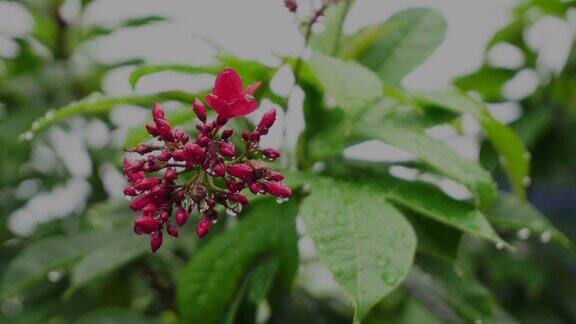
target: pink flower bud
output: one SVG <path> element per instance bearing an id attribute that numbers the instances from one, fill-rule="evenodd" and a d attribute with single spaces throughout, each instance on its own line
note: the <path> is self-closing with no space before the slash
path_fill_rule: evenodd
<path id="1" fill-rule="evenodd" d="M 157 127 L 160 138 L 165 141 L 170 142 L 174 141 L 174 136 L 172 132 L 172 127 L 166 121 L 162 120 L 157 120 L 156 123 L 156 127 Z"/>
<path id="2" fill-rule="evenodd" d="M 228 173 L 233 176 L 242 179 L 248 179 L 252 177 L 253 173 L 253 169 L 248 164 L 240 163 L 228 167 Z"/>
<path id="3" fill-rule="evenodd" d="M 257 129 L 260 133 L 265 134 L 267 134 L 268 131 L 271 126 L 275 123 L 276 119 L 276 111 L 277 110 L 273 109 L 264 114 L 259 123 Z"/>
<path id="4" fill-rule="evenodd" d="M 161 180 L 158 178 L 147 178 L 143 179 L 137 183 L 136 183 L 134 187 L 138 190 L 142 191 L 146 191 L 151 189 L 159 184 Z"/>
<path id="5" fill-rule="evenodd" d="M 126 187 L 123 191 L 124 194 L 128 196 L 136 196 L 138 195 L 138 191 L 132 186 L 128 186 L 130 187 Z"/>
<path id="6" fill-rule="evenodd" d="M 153 233 L 150 240 L 150 247 L 152 251 L 152 252 L 156 252 L 160 247 L 162 244 L 162 232 L 160 231 L 156 231 L 158 232 Z"/>
<path id="7" fill-rule="evenodd" d="M 231 158 L 235 156 L 236 155 L 236 151 L 234 145 L 231 143 L 227 142 L 223 142 L 221 143 L 220 144 L 220 152 L 223 157 Z"/>
<path id="8" fill-rule="evenodd" d="M 149 234 L 155 231 L 160 227 L 160 223 L 152 217 L 144 216 L 140 215 L 142 216 L 137 217 L 134 224 L 134 230 L 136 234 L 140 233 L 140 234 L 144 233 Z"/>
<path id="9" fill-rule="evenodd" d="M 213 171 L 215 176 L 217 177 L 221 177 L 225 176 L 226 172 L 226 170 L 224 166 L 220 164 L 218 164 L 214 167 Z"/>
<path id="10" fill-rule="evenodd" d="M 166 182 L 173 182 L 177 179 L 178 175 L 178 172 L 173 168 L 167 168 L 165 173 L 163 177 Z"/>
<path id="11" fill-rule="evenodd" d="M 205 237 L 208 233 L 210 229 L 211 225 L 211 221 L 209 219 L 205 218 L 204 218 L 202 219 L 201 219 L 197 226 L 196 231 L 198 237 L 201 238 Z"/>
<path id="12" fill-rule="evenodd" d="M 223 131 L 221 137 L 222 140 L 228 140 L 233 134 L 233 129 L 227 129 Z"/>
<path id="13" fill-rule="evenodd" d="M 250 133 L 245 130 L 243 130 L 241 135 L 244 141 L 250 141 Z"/>
<path id="14" fill-rule="evenodd" d="M 284 0 L 284 4 L 287 9 L 291 12 L 296 12 L 298 7 L 297 1 L 295 0 Z"/>
<path id="15" fill-rule="evenodd" d="M 179 237 L 178 236 L 178 228 L 171 224 L 167 224 L 167 233 L 171 236 L 175 238 Z"/>
<path id="16" fill-rule="evenodd" d="M 262 150 L 263 155 L 269 160 L 271 161 L 275 161 L 281 154 L 278 150 L 271 148 L 266 149 Z"/>
<path id="17" fill-rule="evenodd" d="M 193 110 L 199 120 L 205 123 L 207 119 L 207 115 L 206 110 L 204 104 L 200 100 L 196 98 L 193 103 Z"/>
<path id="18" fill-rule="evenodd" d="M 158 160 L 165 162 L 169 160 L 172 156 L 171 152 L 167 150 L 163 151 L 158 155 Z"/>
<path id="19" fill-rule="evenodd" d="M 146 127 L 148 133 L 152 136 L 158 136 L 159 134 L 158 130 L 156 126 L 157 125 L 152 124 L 148 124 L 144 127 Z"/>
<path id="20" fill-rule="evenodd" d="M 274 196 L 280 198 L 290 198 L 292 194 L 291 190 L 289 187 L 282 183 L 278 182 L 268 182 L 263 184 L 263 187 L 265 191 Z"/>
<path id="21" fill-rule="evenodd" d="M 256 182 L 253 182 L 248 185 L 249 190 L 254 194 L 256 194 L 261 193 L 262 189 L 262 185 L 260 183 Z"/>
<path id="22" fill-rule="evenodd" d="M 234 203 L 239 203 L 245 206 L 246 205 L 249 203 L 247 197 L 242 194 L 238 193 L 229 193 L 227 197 L 229 201 L 236 202 Z"/>
<path id="23" fill-rule="evenodd" d="M 159 103 L 154 103 L 152 109 L 152 114 L 154 121 L 163 120 L 165 119 L 165 115 L 164 111 L 162 107 Z"/>
<path id="24" fill-rule="evenodd" d="M 282 181 L 284 178 L 284 176 L 279 172 L 274 171 L 270 171 L 266 176 L 265 178 L 270 181 L 279 182 L 277 181 Z"/>
<path id="25" fill-rule="evenodd" d="M 182 207 L 180 207 L 176 212 L 175 218 L 178 226 L 183 226 L 186 222 L 189 216 L 185 209 Z"/>
<path id="26" fill-rule="evenodd" d="M 140 144 L 133 148 L 132 151 L 141 155 L 143 155 L 149 153 L 158 149 L 156 146 L 148 144 Z"/>

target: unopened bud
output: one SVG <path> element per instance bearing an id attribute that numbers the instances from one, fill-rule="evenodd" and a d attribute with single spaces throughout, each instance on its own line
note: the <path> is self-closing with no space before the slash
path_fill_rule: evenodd
<path id="1" fill-rule="evenodd" d="M 257 129 L 260 133 L 265 134 L 267 134 L 268 131 L 271 126 L 275 123 L 276 119 L 276 111 L 277 110 L 273 109 L 264 114 L 259 123 Z"/>
<path id="2" fill-rule="evenodd" d="M 221 177 L 225 176 L 226 172 L 226 170 L 224 166 L 220 164 L 218 164 L 214 167 L 213 171 L 215 176 L 217 177 Z"/>
<path id="3" fill-rule="evenodd" d="M 256 182 L 253 182 L 248 185 L 249 190 L 254 194 L 256 194 L 261 193 L 262 189 L 262 185 L 260 183 Z"/>
<path id="4" fill-rule="evenodd" d="M 221 143 L 220 144 L 220 152 L 223 157 L 231 158 L 235 156 L 236 155 L 236 151 L 234 145 L 231 143 L 227 142 L 223 142 Z"/>
<path id="5" fill-rule="evenodd" d="M 164 180 L 167 182 L 173 182 L 177 179 L 178 175 L 178 172 L 173 168 L 168 168 L 164 174 Z"/>
<path id="6" fill-rule="evenodd" d="M 153 253 L 154 252 L 155 252 L 161 247 L 162 243 L 162 232 L 160 231 L 156 231 L 158 232 L 153 233 L 150 240 L 150 247 Z"/>
<path id="7" fill-rule="evenodd" d="M 199 120 L 205 123 L 207 119 L 207 115 L 206 110 L 204 104 L 200 100 L 196 98 L 193 103 L 193 110 Z"/>
<path id="8" fill-rule="evenodd" d="M 282 183 L 278 182 L 268 182 L 263 184 L 263 187 L 265 191 L 274 196 L 280 198 L 290 198 L 292 194 L 291 190 L 289 187 Z"/>
<path id="9" fill-rule="evenodd" d="M 222 140 L 228 140 L 233 134 L 233 129 L 227 129 L 223 131 L 221 137 Z"/>
<path id="10" fill-rule="evenodd" d="M 178 226 L 183 226 L 186 222 L 189 216 L 185 209 L 182 207 L 180 207 L 176 212 L 175 218 Z"/>
<path id="11" fill-rule="evenodd" d="M 152 109 L 152 114 L 154 121 L 164 120 L 165 119 L 165 115 L 164 111 L 162 107 L 159 103 L 154 103 Z"/>
<path id="12" fill-rule="evenodd" d="M 179 237 L 178 236 L 178 228 L 171 224 L 167 224 L 167 233 L 171 236 L 175 238 Z"/>
<path id="13" fill-rule="evenodd" d="M 242 179 L 248 179 L 252 177 L 253 173 L 253 168 L 248 165 L 243 163 L 239 163 L 228 167 L 228 173 L 233 176 Z"/>
<path id="14" fill-rule="evenodd" d="M 142 191 L 146 191 L 151 189 L 156 186 L 161 182 L 161 180 L 157 178 L 145 178 L 140 181 L 133 186 L 138 190 Z"/>
<path id="15" fill-rule="evenodd" d="M 159 134 L 159 132 L 156 126 L 157 125 L 152 124 L 148 124 L 144 127 L 146 127 L 148 133 L 153 136 L 158 136 Z"/>
<path id="16" fill-rule="evenodd" d="M 238 193 L 229 193 L 227 197 L 229 201 L 236 202 L 234 203 L 239 203 L 245 206 L 246 205 L 249 203 L 247 197 L 242 194 Z"/>
<path id="17" fill-rule="evenodd" d="M 211 221 L 209 219 L 205 218 L 204 218 L 202 219 L 201 219 L 197 226 L 196 231 L 198 237 L 201 238 L 205 237 L 208 233 L 210 229 L 211 225 Z"/>
<path id="18" fill-rule="evenodd" d="M 284 176 L 279 172 L 274 171 L 270 171 L 266 176 L 265 178 L 270 181 L 279 182 L 277 181 L 282 181 L 284 178 Z"/>
<path id="19" fill-rule="evenodd" d="M 278 150 L 271 148 L 266 149 L 262 150 L 263 155 L 269 160 L 271 161 L 275 161 L 281 154 Z"/>
<path id="20" fill-rule="evenodd" d="M 149 234 L 159 229 L 160 224 L 158 221 L 151 217 L 145 216 L 140 216 L 135 220 L 134 227 L 134 231 L 136 234 L 140 233 L 140 234 L 144 233 Z"/>

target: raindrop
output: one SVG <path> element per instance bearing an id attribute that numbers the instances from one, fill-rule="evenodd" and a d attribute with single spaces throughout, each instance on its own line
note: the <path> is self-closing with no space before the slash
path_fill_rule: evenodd
<path id="1" fill-rule="evenodd" d="M 527 176 L 522 179 L 522 184 L 526 187 L 530 186 L 530 185 L 532 181 L 530 177 Z"/>
<path id="2" fill-rule="evenodd" d="M 531 233 L 530 234 L 530 229 L 526 228 L 521 228 L 523 229 L 518 230 L 517 235 L 518 238 L 522 240 L 525 240 L 529 238 Z"/>
<path id="3" fill-rule="evenodd" d="M 237 213 L 232 209 L 227 208 L 226 211 L 225 209 L 227 215 L 233 217 L 237 216 Z"/>
<path id="4" fill-rule="evenodd" d="M 551 239 L 551 232 L 549 231 L 545 231 L 541 233 L 539 238 L 542 243 L 548 243 Z"/>
<path id="5" fill-rule="evenodd" d="M 49 120 L 53 119 L 55 114 L 54 110 L 49 110 L 45 115 L 45 119 L 48 120 Z"/>
<path id="6" fill-rule="evenodd" d="M 278 204 L 281 204 L 287 201 L 289 199 L 285 198 L 277 198 L 276 201 Z"/>
<path id="7" fill-rule="evenodd" d="M 1 301 L 0 304 L 0 309 L 2 313 L 5 317 L 14 317 L 21 313 L 23 308 L 22 302 L 20 298 L 16 297 L 14 298 L 7 298 Z"/>
<path id="8" fill-rule="evenodd" d="M 34 121 L 31 126 L 32 129 L 36 130 L 40 127 L 40 123 L 38 121 Z"/>
<path id="9" fill-rule="evenodd" d="M 386 273 L 382 273 L 381 277 L 382 279 L 386 284 L 391 286 L 396 284 L 397 280 L 397 278 L 394 274 L 385 272 Z"/>
<path id="10" fill-rule="evenodd" d="M 212 221 L 212 224 L 215 224 L 219 221 L 217 220 L 219 219 L 216 218 L 212 219 L 211 223 Z"/>
<path id="11" fill-rule="evenodd" d="M 309 193 L 311 189 L 311 188 L 310 184 L 307 184 L 307 183 L 303 185 L 302 188 L 303 193 Z"/>
<path id="12" fill-rule="evenodd" d="M 401 228 L 399 228 L 395 233 L 396 237 L 400 238 L 405 236 L 405 230 Z"/>
<path id="13" fill-rule="evenodd" d="M 502 242 L 497 242 L 496 245 L 496 249 L 500 250 L 504 248 L 504 243 Z"/>
<path id="14" fill-rule="evenodd" d="M 390 262 L 390 258 L 385 256 L 381 256 L 377 258 L 377 264 L 382 267 L 386 267 Z"/>

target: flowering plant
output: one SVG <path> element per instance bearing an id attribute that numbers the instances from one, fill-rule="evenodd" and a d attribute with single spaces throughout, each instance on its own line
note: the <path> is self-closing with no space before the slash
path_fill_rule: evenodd
<path id="1" fill-rule="evenodd" d="M 260 137 L 266 134 L 276 121 L 276 111 L 273 109 L 264 114 L 254 131 L 242 131 L 243 150 L 237 150 L 231 139 L 234 133 L 233 129 L 224 127 L 231 118 L 246 116 L 258 108 L 258 104 L 253 94 L 260 87 L 260 83 L 251 84 L 244 91 L 241 78 L 233 69 L 227 68 L 218 74 L 212 91 L 206 98 L 208 104 L 216 111 L 217 117 L 209 123 L 205 105 L 197 98 L 193 103 L 193 109 L 200 123 L 196 124 L 197 136 L 194 140 L 181 130 L 172 128 L 165 118 L 165 113 L 160 104 L 156 103 L 152 107 L 153 124 L 146 125 L 147 132 L 156 138 L 161 144 L 140 144 L 127 151 L 136 153 L 144 157 L 136 161 L 124 159 L 123 171 L 130 183 L 124 190 L 125 195 L 135 197 L 130 206 L 133 211 L 140 212 L 140 216 L 135 220 L 134 231 L 137 235 L 149 234 L 151 251 L 156 251 L 162 244 L 164 227 L 170 236 L 178 237 L 178 230 L 174 223 L 178 226 L 184 225 L 192 212 L 196 209 L 200 217 L 196 229 L 197 236 L 202 239 L 209 231 L 212 223 L 218 221 L 218 213 L 215 209 L 217 205 L 223 206 L 230 215 L 237 215 L 249 201 L 242 191 L 247 188 L 253 195 L 268 194 L 276 197 L 281 201 L 289 198 L 292 194 L 291 189 L 281 182 L 285 177 L 280 173 L 272 170 L 260 159 L 265 158 L 272 163 L 280 156 L 280 152 L 272 148 L 259 148 Z M 183 183 L 178 183 L 179 176 L 188 172 L 196 173 L 192 179 Z M 215 179 L 223 179 L 224 186 L 220 187 L 215 184 Z M 162 176 L 145 176 L 163 171 Z M 175 209 L 174 221 L 170 220 Z"/>

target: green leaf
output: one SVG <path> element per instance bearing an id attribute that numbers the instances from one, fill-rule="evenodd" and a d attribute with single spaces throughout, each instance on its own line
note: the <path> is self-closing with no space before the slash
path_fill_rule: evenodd
<path id="1" fill-rule="evenodd" d="M 117 235 L 129 235 L 129 233 L 86 232 L 73 235 L 61 235 L 43 239 L 33 243 L 17 256 L 9 265 L 2 280 L 2 295 L 6 296 L 15 294 L 26 288 L 34 283 L 43 279 L 47 272 L 62 267 L 66 267 L 88 253 L 108 242 Z"/>
<path id="2" fill-rule="evenodd" d="M 31 140 L 34 135 L 46 129 L 64 119 L 79 114 L 95 114 L 107 112 L 119 105 L 129 104 L 130 105 L 151 106 L 154 102 L 172 100 L 190 103 L 194 100 L 194 95 L 178 91 L 171 91 L 148 95 L 142 95 L 115 97 L 104 97 L 100 94 L 93 94 L 81 100 L 73 102 L 57 110 L 50 110 L 42 117 L 34 121 L 29 131 L 21 135 L 21 139 Z"/>
<path id="3" fill-rule="evenodd" d="M 454 81 L 455 85 L 459 88 L 466 91 L 474 91 L 479 92 L 485 102 L 501 102 L 505 100 L 502 92 L 504 84 L 510 80 L 515 76 L 516 71 L 502 68 L 495 68 L 488 66 L 486 66 L 471 74 L 459 78 Z"/>
<path id="4" fill-rule="evenodd" d="M 256 306 L 260 305 L 260 304 L 265 298 L 272 285 L 275 275 L 278 270 L 279 264 L 277 259 L 273 258 L 257 267 L 250 276 L 248 286 L 249 284 L 248 300 Z"/>
<path id="5" fill-rule="evenodd" d="M 347 0 L 336 3 L 329 6 L 324 15 L 324 30 L 320 33 L 311 37 L 309 43 L 311 48 L 314 50 L 330 56 L 335 56 L 339 51 L 341 45 L 342 33 L 342 29 L 343 25 L 351 6 L 352 2 L 351 0 Z"/>
<path id="6" fill-rule="evenodd" d="M 416 233 L 418 244 L 418 253 L 425 253 L 451 262 L 455 260 L 456 258 L 462 235 L 461 229 L 456 229 L 431 218 L 426 218 L 409 211 L 401 210 L 410 222 Z M 469 222 L 464 226 L 468 226 L 471 222 Z M 425 197 L 420 197 L 421 199 L 425 199 Z"/>
<path id="7" fill-rule="evenodd" d="M 161 323 L 155 319 L 146 317 L 130 310 L 114 307 L 108 307 L 99 309 L 84 315 L 74 322 L 77 324 L 157 324 Z"/>
<path id="8" fill-rule="evenodd" d="M 446 30 L 446 23 L 441 14 L 434 10 L 421 8 L 404 10 L 396 14 L 378 28 L 370 28 L 362 31 L 351 39 L 358 38 L 364 40 L 355 45 L 361 48 L 348 49 L 358 61 L 377 73 L 382 80 L 395 84 L 399 83 L 407 74 L 420 65 L 433 53 L 443 40 Z"/>
<path id="9" fill-rule="evenodd" d="M 418 130 L 403 126 L 389 121 L 376 124 L 366 122 L 357 124 L 354 128 L 355 134 L 360 137 L 366 139 L 377 139 L 413 154 L 424 163 L 428 165 L 437 172 L 447 177 L 468 187 L 474 194 L 476 198 L 476 203 L 483 208 L 488 207 L 494 199 L 496 194 L 495 185 L 489 173 L 484 170 L 475 162 L 464 159 L 443 143 L 428 137 Z"/>
<path id="10" fill-rule="evenodd" d="M 175 72 L 187 74 L 216 74 L 220 71 L 220 67 L 207 66 L 196 66 L 188 65 L 172 64 L 167 65 L 147 65 L 136 68 L 131 74 L 129 78 L 129 81 L 132 87 L 135 88 L 139 80 L 143 77 L 152 74 L 163 72 Z"/>
<path id="11" fill-rule="evenodd" d="M 106 26 L 89 26 L 83 27 L 78 36 L 77 43 L 79 43 L 92 40 L 98 37 L 106 36 L 111 34 L 121 29 L 125 28 L 136 27 L 140 27 L 163 21 L 167 20 L 167 18 L 161 16 L 153 15 L 148 16 L 133 18 L 124 21 L 117 25 L 108 27 Z"/>
<path id="12" fill-rule="evenodd" d="M 520 139 L 510 128 L 493 118 L 488 111 L 485 105 L 475 100 L 458 90 L 452 89 L 453 90 L 422 92 L 416 93 L 416 97 L 423 102 L 447 109 L 448 110 L 463 114 L 470 114 L 475 117 L 482 126 L 486 135 L 491 143 L 499 154 L 502 166 L 506 173 L 516 194 L 523 200 L 525 197 L 525 186 L 529 181 L 529 154 Z"/>
<path id="13" fill-rule="evenodd" d="M 561 244 L 567 248 L 573 248 L 574 246 L 570 239 L 550 223 L 547 218 L 528 202 L 519 200 L 513 195 L 502 192 L 493 206 L 487 213 L 488 219 L 499 229 L 505 231 L 524 231 L 528 230 L 528 234 L 538 236 L 545 241 L 551 239 Z"/>
<path id="14" fill-rule="evenodd" d="M 359 64 L 352 62 L 345 62 L 336 58 L 330 57 L 316 52 L 309 65 L 326 92 L 336 99 L 340 107 L 353 116 L 357 114 L 364 108 L 382 95 L 382 83 L 374 73 Z"/>
<path id="15" fill-rule="evenodd" d="M 71 272 L 71 285 L 67 292 L 68 297 L 73 292 L 95 279 L 103 275 L 113 271 L 121 267 L 147 252 L 149 247 L 146 241 L 133 235 L 127 235 L 129 236 L 121 237 L 116 241 L 98 248 L 88 254 L 79 262 L 74 266 Z"/>
<path id="16" fill-rule="evenodd" d="M 283 205 L 276 204 L 273 200 L 267 199 L 252 205 L 243 216 L 237 226 L 215 237 L 197 253 L 183 271 L 177 290 L 177 300 L 182 317 L 185 322 L 201 323 L 214 323 L 221 317 L 239 287 L 242 280 L 259 259 L 269 254 L 273 255 L 278 259 L 279 265 L 278 279 L 288 288 L 295 274 L 298 262 L 294 219 L 297 211 L 295 199 Z"/>
<path id="17" fill-rule="evenodd" d="M 336 281 L 347 291 L 353 302 L 355 310 L 355 323 L 359 323 L 366 314 L 375 304 L 398 286 L 404 279 L 411 266 L 416 246 L 416 237 L 410 225 L 404 218 L 373 186 L 349 183 L 326 178 L 314 177 L 311 182 L 311 193 L 302 204 L 300 212 L 306 226 L 307 233 L 313 240 L 322 263 L 328 267 Z"/>

